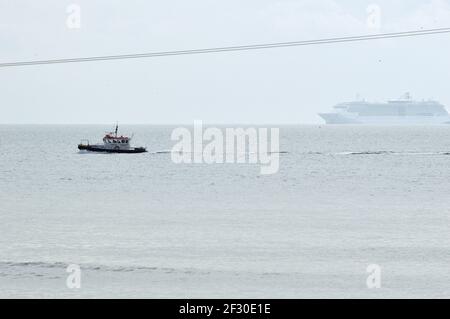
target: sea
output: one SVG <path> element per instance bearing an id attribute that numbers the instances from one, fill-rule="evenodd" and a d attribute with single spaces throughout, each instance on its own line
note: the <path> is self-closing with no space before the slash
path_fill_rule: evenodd
<path id="1" fill-rule="evenodd" d="M 201 164 L 174 163 L 171 158 L 173 126 L 121 125 L 120 131 L 134 136 L 133 144 L 147 147 L 149 152 L 140 154 L 108 154 L 79 152 L 76 145 L 84 138 L 96 143 L 110 127 L 103 125 L 0 125 L 0 298 L 450 298 L 450 126 L 394 126 L 266 125 L 280 129 L 279 172 L 269 175 L 260 175 L 260 165 L 247 163 Z"/>

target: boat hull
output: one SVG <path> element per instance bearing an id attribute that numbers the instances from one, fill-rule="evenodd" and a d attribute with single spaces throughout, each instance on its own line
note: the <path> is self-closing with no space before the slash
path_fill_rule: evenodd
<path id="1" fill-rule="evenodd" d="M 93 145 L 87 145 L 79 144 L 77 149 L 81 150 L 93 152 L 112 153 L 144 153 L 148 151 L 143 147 L 139 147 L 126 149 L 118 149 L 101 147 Z"/>

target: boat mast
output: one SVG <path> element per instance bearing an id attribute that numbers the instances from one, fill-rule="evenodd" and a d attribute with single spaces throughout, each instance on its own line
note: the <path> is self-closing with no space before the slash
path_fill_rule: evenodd
<path id="1" fill-rule="evenodd" d="M 115 137 L 117 137 L 118 129 L 118 123 L 116 123 L 115 133 Z"/>

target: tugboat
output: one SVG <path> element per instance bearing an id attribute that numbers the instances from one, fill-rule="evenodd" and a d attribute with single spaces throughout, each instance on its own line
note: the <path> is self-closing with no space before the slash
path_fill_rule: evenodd
<path id="1" fill-rule="evenodd" d="M 113 132 L 106 133 L 103 139 L 103 144 L 98 144 L 90 145 L 88 140 L 84 140 L 78 145 L 78 149 L 88 151 L 95 152 L 118 153 L 142 153 L 147 152 L 146 148 L 142 147 L 131 147 L 130 144 L 132 137 L 118 136 L 118 124 L 116 124 L 115 131 Z"/>

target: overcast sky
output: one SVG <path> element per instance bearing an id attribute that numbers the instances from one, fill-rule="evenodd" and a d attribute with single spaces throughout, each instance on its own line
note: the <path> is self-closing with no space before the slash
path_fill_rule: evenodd
<path id="1" fill-rule="evenodd" d="M 434 98 L 450 108 L 450 34 L 423 37 L 253 51 L 153 58 L 147 59 L 48 65 L 0 69 L 0 123 L 113 123 L 117 120 L 122 123 L 190 124 L 196 119 L 209 123 L 264 123 L 309 124 L 323 122 L 316 113 L 330 110 L 334 104 L 354 99 L 357 94 L 369 100 L 384 100 L 397 97 L 409 90 L 416 99 Z M 445 27 L 450 27 L 450 0 L 384 0 L 376 1 L 354 0 L 191 0 L 143 1 L 95 0 L 74 1 L 54 0 L 0 0 L 0 62 L 122 54 L 299 40 Z M 80 28 L 69 28 L 67 8 L 73 2 L 81 8 Z M 379 29 L 373 24 L 369 28 L 367 7 L 374 2 L 381 10 L 381 23 Z"/>

